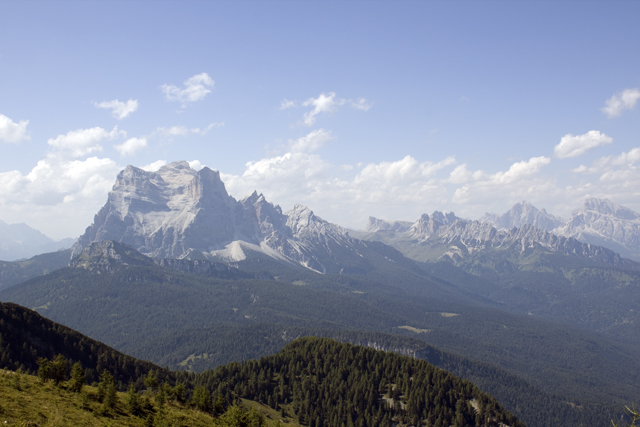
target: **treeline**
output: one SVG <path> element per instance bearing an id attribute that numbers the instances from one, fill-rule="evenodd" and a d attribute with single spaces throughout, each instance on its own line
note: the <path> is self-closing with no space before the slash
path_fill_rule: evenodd
<path id="1" fill-rule="evenodd" d="M 231 392 L 240 397 L 258 401 L 284 412 L 285 405 L 297 415 L 300 423 L 310 427 L 333 426 L 390 426 L 397 423 L 417 424 L 424 421 L 433 426 L 497 426 L 503 424 L 511 426 L 524 426 L 517 418 L 502 408 L 495 399 L 471 384 L 422 360 L 320 338 L 304 338 L 292 342 L 276 355 L 240 363 L 234 363 L 197 375 L 194 380 L 196 384 L 205 386 L 213 394 L 225 396 Z"/>

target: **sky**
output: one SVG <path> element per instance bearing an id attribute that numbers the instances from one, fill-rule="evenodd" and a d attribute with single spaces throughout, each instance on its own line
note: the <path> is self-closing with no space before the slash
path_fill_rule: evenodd
<path id="1" fill-rule="evenodd" d="M 502 213 L 523 199 L 565 219 L 589 197 L 606 198 L 640 212 L 640 2 L 634 1 L 232 1 L 0 1 L 0 221 L 28 224 L 55 239 L 80 236 L 104 203 L 119 171 L 129 164 L 151 171 L 173 161 L 186 160 L 196 169 L 206 166 L 219 171 L 229 193 L 238 200 L 256 190 L 285 211 L 300 203 L 308 206 L 321 218 L 353 229 L 363 229 L 369 217 L 413 221 L 434 210 L 453 211 L 459 216 L 478 220 L 486 212 Z"/>

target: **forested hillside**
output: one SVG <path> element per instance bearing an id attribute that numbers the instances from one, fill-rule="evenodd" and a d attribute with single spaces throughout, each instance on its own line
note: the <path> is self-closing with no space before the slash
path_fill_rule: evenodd
<path id="1" fill-rule="evenodd" d="M 525 426 L 517 418 L 502 408 L 494 398 L 481 391 L 468 381 L 462 380 L 422 360 L 320 338 L 304 338 L 291 343 L 275 355 L 242 363 L 233 363 L 199 375 L 195 381 L 218 393 L 231 389 L 239 396 L 265 403 L 274 408 L 284 405 L 297 414 L 301 423 L 310 427 L 331 426 L 389 426 L 396 423 L 415 425 L 421 424 L 437 426 Z"/>

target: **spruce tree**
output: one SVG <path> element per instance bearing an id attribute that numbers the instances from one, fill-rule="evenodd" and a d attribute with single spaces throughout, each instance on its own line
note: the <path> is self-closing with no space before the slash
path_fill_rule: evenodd
<path id="1" fill-rule="evenodd" d="M 81 363 L 77 362 L 72 366 L 71 374 L 70 389 L 75 392 L 81 392 L 82 388 L 86 381 L 85 372 L 82 368 Z"/>

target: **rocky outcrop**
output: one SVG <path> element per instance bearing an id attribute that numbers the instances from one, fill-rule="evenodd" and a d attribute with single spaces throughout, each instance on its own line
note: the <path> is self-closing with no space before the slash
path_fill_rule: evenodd
<path id="1" fill-rule="evenodd" d="M 491 213 L 487 213 L 479 220 L 482 222 L 487 222 L 499 229 L 510 229 L 514 227 L 519 228 L 527 224 L 533 225 L 534 227 L 548 231 L 550 231 L 560 226 L 564 225 L 564 221 L 560 218 L 550 214 L 544 209 L 540 210 L 526 201 L 523 201 L 513 206 L 508 212 L 501 215 Z"/>
<path id="2" fill-rule="evenodd" d="M 387 236 L 382 240 L 422 261 L 434 261 L 438 259 L 449 258 L 456 261 L 476 252 L 495 249 L 512 249 L 522 253 L 535 248 L 539 248 L 564 255 L 572 255 L 616 266 L 628 265 L 626 261 L 616 252 L 603 246 L 582 242 L 572 237 L 561 236 L 527 223 L 508 229 L 498 229 L 492 223 L 481 221 L 474 221 L 458 218 L 452 213 L 444 214 L 437 211 L 431 215 L 423 214 L 407 231 L 394 233 L 392 237 Z M 427 249 L 436 247 L 445 248 L 439 251 Z M 375 240 L 375 236 L 369 236 L 369 240 Z"/>
<path id="3" fill-rule="evenodd" d="M 369 217 L 368 223 L 364 230 L 367 233 L 373 233 L 379 231 L 386 231 L 403 232 L 408 231 L 412 224 L 411 222 L 407 221 L 387 221 L 375 218 L 376 217 Z"/>
<path id="4" fill-rule="evenodd" d="M 584 203 L 582 207 L 572 213 L 572 217 L 564 226 L 556 228 L 553 232 L 561 236 L 572 237 L 584 242 L 608 247 L 626 257 L 636 260 L 640 260 L 640 214 L 606 199 L 588 198 Z"/>
<path id="5" fill-rule="evenodd" d="M 186 162 L 176 162 L 162 167 L 156 172 L 148 172 L 132 166 L 125 168 L 118 176 L 106 203 L 74 247 L 72 257 L 78 256 L 90 243 L 111 240 L 129 245 L 145 255 L 155 259 L 178 259 L 219 261 L 224 263 L 242 261 L 256 251 L 280 260 L 301 265 L 322 273 L 337 273 L 371 268 L 362 255 L 373 250 L 366 243 L 351 237 L 345 229 L 320 219 L 306 206 L 297 205 L 289 212 L 283 213 L 280 207 L 269 203 L 264 196 L 255 192 L 238 202 L 227 193 L 218 173 L 206 167 L 199 171 L 192 170 Z"/>

